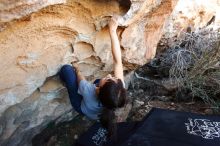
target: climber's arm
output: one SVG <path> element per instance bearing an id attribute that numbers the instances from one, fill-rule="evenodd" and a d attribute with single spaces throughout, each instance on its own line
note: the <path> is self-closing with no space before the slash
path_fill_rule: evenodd
<path id="1" fill-rule="evenodd" d="M 118 25 L 118 19 L 119 17 L 113 16 L 111 19 L 110 23 L 109 21 L 109 27 L 111 42 L 112 53 L 113 57 L 114 73 L 115 77 L 116 77 L 122 80 L 123 81 L 124 81 L 123 68 L 122 60 L 121 55 L 121 50 L 119 40 L 116 32 Z"/>
<path id="2" fill-rule="evenodd" d="M 85 80 L 85 78 L 81 73 L 79 69 L 78 64 L 74 63 L 72 63 L 73 66 L 76 72 L 77 78 L 77 80 L 78 84 L 79 84 L 81 80 Z"/>

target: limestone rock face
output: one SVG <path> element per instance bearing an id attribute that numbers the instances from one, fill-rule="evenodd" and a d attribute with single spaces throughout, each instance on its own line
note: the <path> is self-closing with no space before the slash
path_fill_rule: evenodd
<path id="1" fill-rule="evenodd" d="M 193 0 L 178 0 L 174 9 L 173 10 L 172 14 L 170 16 L 167 20 L 164 26 L 162 38 L 159 44 L 158 45 L 159 48 L 163 49 L 167 49 L 166 45 L 173 41 L 175 37 L 179 37 L 182 32 L 190 31 L 194 31 L 201 28 L 206 27 L 211 27 L 214 29 L 218 29 L 220 26 L 220 0 L 211 0 L 207 1 Z"/>
<path id="2" fill-rule="evenodd" d="M 123 48 L 125 48 L 124 55 L 124 60 L 130 62 L 134 64 L 139 64 L 144 65 L 142 64 L 147 62 L 143 59 L 149 60 L 152 59 L 155 55 L 158 41 L 160 40 L 163 32 L 163 27 L 168 17 L 172 12 L 173 9 L 176 2 L 177 1 L 167 0 L 159 0 L 155 1 L 146 1 L 141 5 L 143 6 L 138 14 L 137 15 L 139 16 L 134 17 L 134 22 L 129 25 L 124 31 L 122 35 L 122 39 L 121 43 Z"/>
<path id="3" fill-rule="evenodd" d="M 213 23 L 219 24 L 219 0 L 212 0 L 204 2 L 194 1 L 189 0 L 184 4 L 185 0 L 99 0 L 4 0 L 0 0 L 0 73 L 0 145 L 31 145 L 31 141 L 32 137 L 42 130 L 48 123 L 55 120 L 58 122 L 65 120 L 70 120 L 76 113 L 72 110 L 65 87 L 61 83 L 59 79 L 56 75 L 62 65 L 74 61 L 78 62 L 80 69 L 89 81 L 102 77 L 112 72 L 112 67 L 111 44 L 107 25 L 110 18 L 113 14 L 121 15 L 120 24 L 118 32 L 122 49 L 122 54 L 124 66 L 124 70 L 131 71 L 137 67 L 144 64 L 155 56 L 158 43 L 162 37 L 172 34 L 184 29 L 190 25 L 196 28 L 206 25 L 215 15 L 215 20 Z"/>
<path id="4" fill-rule="evenodd" d="M 191 27 L 192 30 L 195 29 L 201 28 L 211 24 L 218 26 L 220 25 L 220 0 L 210 0 L 205 2 L 198 0 L 190 1 L 192 0 L 179 0 L 169 20 L 169 24 L 167 24 L 168 29 L 165 31 L 175 34 L 182 30 L 186 29 L 187 27 Z"/>
<path id="5" fill-rule="evenodd" d="M 9 0 L 11 1 L 5 0 L 1 0 L 0 9 L 1 13 L 0 14 L 0 20 L 4 22 L 7 22 L 12 20 L 16 18 L 17 19 L 18 19 L 26 15 L 32 13 L 30 12 L 35 12 L 40 9 L 49 5 L 65 3 L 67 1 L 65 0 L 51 0 L 53 1 L 47 0 L 40 0 L 42 1 L 36 0 Z"/>

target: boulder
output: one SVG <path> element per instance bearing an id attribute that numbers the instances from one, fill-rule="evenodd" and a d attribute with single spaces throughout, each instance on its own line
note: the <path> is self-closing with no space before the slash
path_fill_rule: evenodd
<path id="1" fill-rule="evenodd" d="M 177 35 L 179 31 L 184 31 L 188 26 L 192 26 L 194 30 L 210 23 L 218 26 L 219 22 L 219 0 L 212 0 L 204 2 L 197 0 L 193 1 L 189 0 L 102 0 L 42 0 L 12 0 L 14 1 L 0 0 L 0 66 L 1 70 L 0 75 L 0 145 L 31 145 L 31 139 L 45 127 L 49 122 L 54 121 L 59 122 L 72 119 L 76 114 L 71 107 L 65 87 L 61 84 L 57 74 L 62 65 L 68 64 L 72 61 L 77 61 L 80 69 L 87 79 L 91 81 L 97 78 L 101 78 L 107 74 L 112 72 L 112 67 L 111 44 L 107 25 L 110 18 L 113 14 L 117 14 L 121 16 L 119 23 L 118 34 L 122 51 L 122 57 L 125 71 L 129 72 L 146 63 L 155 56 L 157 48 L 163 38 L 168 38 Z"/>

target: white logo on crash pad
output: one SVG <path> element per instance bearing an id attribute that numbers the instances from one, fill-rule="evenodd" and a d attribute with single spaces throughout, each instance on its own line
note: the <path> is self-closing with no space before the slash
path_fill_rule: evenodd
<path id="1" fill-rule="evenodd" d="M 189 123 L 185 123 L 187 130 L 188 133 L 193 135 L 200 136 L 205 139 L 210 139 L 219 138 L 220 136 L 220 122 L 214 122 L 207 119 L 193 119 L 189 118 Z"/>
<path id="2" fill-rule="evenodd" d="M 93 142 L 96 146 L 101 146 L 103 143 L 104 142 L 108 141 L 107 140 L 107 135 L 106 137 L 107 131 L 105 129 L 101 128 L 98 129 L 98 130 L 92 138 Z"/>

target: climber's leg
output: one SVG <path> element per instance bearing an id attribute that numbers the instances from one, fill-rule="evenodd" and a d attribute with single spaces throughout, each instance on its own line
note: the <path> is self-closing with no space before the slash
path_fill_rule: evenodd
<path id="1" fill-rule="evenodd" d="M 69 96 L 71 104 L 78 113 L 83 114 L 81 110 L 81 102 L 83 97 L 79 94 L 78 93 L 78 88 L 77 77 L 76 73 L 74 69 L 71 65 L 63 65 L 59 73 L 61 79 L 65 84 L 68 91 Z"/>

